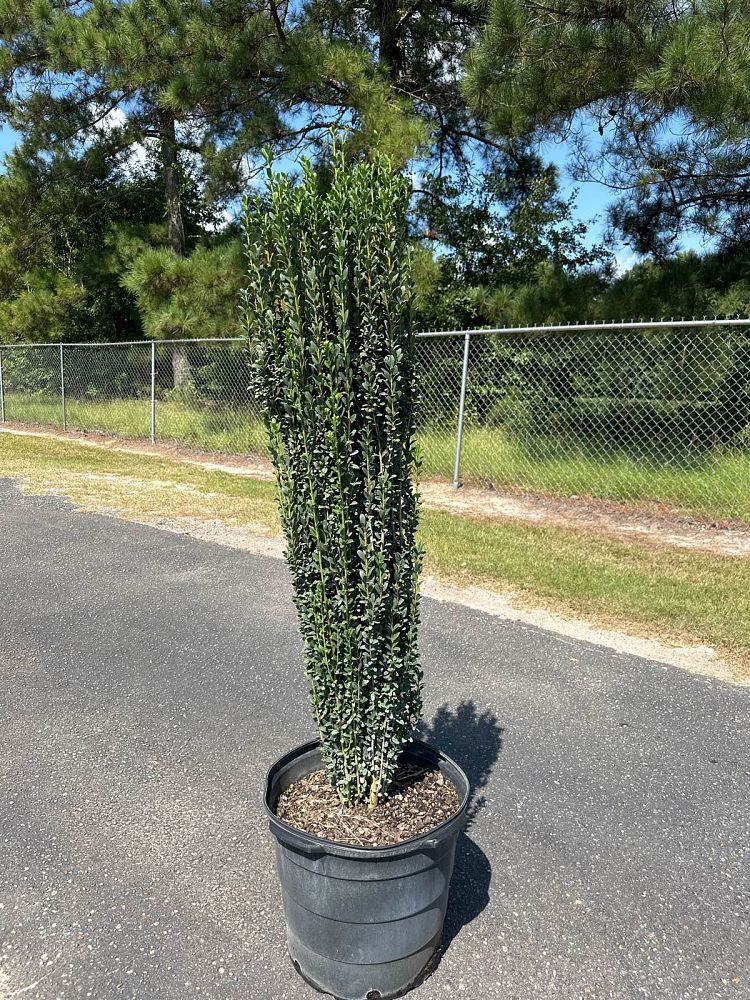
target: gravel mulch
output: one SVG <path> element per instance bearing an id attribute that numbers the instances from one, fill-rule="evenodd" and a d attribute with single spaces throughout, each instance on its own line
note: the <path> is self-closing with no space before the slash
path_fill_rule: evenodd
<path id="1" fill-rule="evenodd" d="M 440 772 L 410 765 L 397 773 L 393 783 L 391 795 L 371 811 L 365 806 L 344 807 L 324 771 L 317 771 L 300 779 L 281 794 L 276 809 L 278 817 L 293 826 L 324 839 L 355 846 L 372 847 L 391 846 L 428 832 L 455 814 L 460 806 L 459 797 L 451 781 Z"/>

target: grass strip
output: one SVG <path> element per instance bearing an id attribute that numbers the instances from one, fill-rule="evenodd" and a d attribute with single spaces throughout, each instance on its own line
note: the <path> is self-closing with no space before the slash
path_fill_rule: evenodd
<path id="1" fill-rule="evenodd" d="M 678 457 L 665 445 L 650 456 L 614 450 L 609 453 L 591 443 L 588 449 L 560 439 L 525 441 L 507 434 L 502 428 L 478 427 L 469 422 L 464 431 L 461 469 L 467 483 L 488 484 L 570 496 L 583 494 L 628 501 L 656 501 L 715 518 L 736 518 L 750 522 L 750 492 L 743 486 L 750 481 L 750 451 L 713 449 L 702 455 Z M 225 405 L 215 407 L 176 400 L 158 400 L 156 407 L 157 438 L 230 454 L 267 455 L 265 432 L 259 419 L 247 409 Z M 150 433 L 150 399 L 77 399 L 71 395 L 66 402 L 67 429 L 95 431 L 148 441 Z M 455 426 L 424 426 L 418 433 L 425 475 L 452 478 L 455 455 Z M 5 391 L 6 420 L 59 427 L 61 418 L 60 399 L 53 396 Z"/>
<path id="2" fill-rule="evenodd" d="M 478 585 L 515 595 L 522 602 L 654 638 L 715 646 L 729 660 L 738 676 L 750 677 L 750 561 L 608 538 L 593 532 L 494 519 L 473 518 L 425 509 L 420 532 L 427 551 L 427 570 L 444 580 L 462 585 Z M 136 455 L 50 439 L 0 434 L 0 476 L 22 478 L 28 492 L 61 494 L 82 508 L 114 510 L 130 518 L 185 517 L 216 520 L 266 535 L 278 534 L 274 484 L 155 456 Z"/>

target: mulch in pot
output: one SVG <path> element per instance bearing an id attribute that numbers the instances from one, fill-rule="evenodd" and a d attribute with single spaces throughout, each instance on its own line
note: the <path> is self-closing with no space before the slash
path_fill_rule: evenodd
<path id="1" fill-rule="evenodd" d="M 276 808 L 276 815 L 287 823 L 310 834 L 335 842 L 362 847 L 378 847 L 391 846 L 427 833 L 456 813 L 460 806 L 459 797 L 451 781 L 440 772 L 409 764 L 399 770 L 394 779 L 390 796 L 371 811 L 365 806 L 344 807 L 323 770 L 316 771 L 296 781 L 280 795 Z"/>

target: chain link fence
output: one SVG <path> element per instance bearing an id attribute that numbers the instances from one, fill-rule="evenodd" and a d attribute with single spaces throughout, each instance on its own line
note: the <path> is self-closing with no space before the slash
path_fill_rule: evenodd
<path id="1" fill-rule="evenodd" d="M 419 436 L 423 457 L 423 476 L 494 489 L 665 503 L 716 517 L 750 520 L 750 320 L 700 321 L 424 333 L 418 342 L 421 382 Z M 8 346 L 0 347 L 0 417 L 6 422 L 57 427 L 129 438 L 177 442 L 199 450 L 241 455 L 266 456 L 265 434 L 249 388 L 248 358 L 241 340 L 202 340 L 78 345 Z"/>
<path id="2" fill-rule="evenodd" d="M 39 346 L 1 346 L 3 417 L 5 422 L 45 426 L 136 439 L 171 441 L 209 452 L 265 455 L 265 433 L 249 389 L 248 357 L 241 341 L 223 340 Z"/>

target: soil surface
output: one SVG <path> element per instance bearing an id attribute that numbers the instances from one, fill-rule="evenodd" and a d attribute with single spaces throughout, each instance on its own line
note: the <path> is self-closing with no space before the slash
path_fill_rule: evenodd
<path id="1" fill-rule="evenodd" d="M 360 847 L 383 847 L 397 844 L 430 831 L 457 812 L 461 803 L 453 784 L 440 772 L 409 764 L 398 772 L 394 780 L 392 794 L 372 811 L 365 806 L 345 807 L 323 771 L 316 771 L 292 784 L 280 797 L 275 810 L 279 818 L 301 830 L 328 840 Z"/>
<path id="2" fill-rule="evenodd" d="M 736 519 L 714 519 L 680 510 L 661 503 L 642 501 L 628 503 L 588 496 L 556 496 L 545 494 L 482 489 L 465 486 L 458 490 L 445 482 L 429 481 L 421 484 L 420 489 L 426 507 L 484 519 L 505 519 L 570 528 L 582 528 L 592 533 L 658 545 L 706 551 L 714 554 L 744 558 L 750 557 L 750 525 Z"/>

